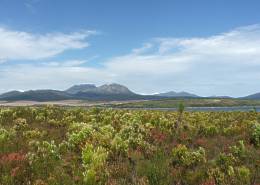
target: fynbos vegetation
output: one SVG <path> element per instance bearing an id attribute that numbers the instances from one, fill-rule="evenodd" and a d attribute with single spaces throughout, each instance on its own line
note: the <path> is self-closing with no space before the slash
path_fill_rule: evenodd
<path id="1" fill-rule="evenodd" d="M 38 108 L 0 108 L 0 185 L 6 185 L 108 185 L 126 185 L 130 184 L 139 185 L 253 185 L 260 184 L 260 114 L 255 112 L 186 112 L 181 104 L 178 112 L 168 112 L 137 110 L 87 109 L 65 109 L 51 106 Z"/>

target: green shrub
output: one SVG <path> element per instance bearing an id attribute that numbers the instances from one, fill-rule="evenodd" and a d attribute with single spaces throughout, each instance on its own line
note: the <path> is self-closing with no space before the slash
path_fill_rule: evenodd
<path id="1" fill-rule="evenodd" d="M 244 185 L 250 185 L 250 178 L 251 174 L 249 169 L 247 167 L 243 166 L 239 167 L 238 167 L 236 171 L 237 183 L 237 184 Z"/>
<path id="2" fill-rule="evenodd" d="M 205 163 L 206 162 L 205 149 L 201 147 L 199 147 L 199 149 L 195 151 L 192 151 L 188 149 L 185 145 L 178 145 L 177 147 L 172 150 L 172 162 L 174 166 L 179 166 L 190 167 L 195 166 L 201 163 Z"/>
<path id="3" fill-rule="evenodd" d="M 218 128 L 216 126 L 212 125 L 213 126 L 200 126 L 198 131 L 198 135 L 207 137 L 211 137 L 217 135 L 219 132 Z"/>
<path id="4" fill-rule="evenodd" d="M 108 153 L 104 148 L 100 147 L 94 148 L 93 145 L 86 145 L 84 149 L 82 151 L 82 164 L 85 170 L 83 173 L 85 183 L 88 185 L 93 185 L 101 183 L 104 179 L 102 179 L 103 174 L 104 170 L 102 169 L 105 164 L 108 154 Z"/>
<path id="5" fill-rule="evenodd" d="M 258 123 L 254 123 L 256 124 L 253 124 L 250 138 L 251 142 L 257 147 L 259 147 L 260 145 L 260 124 Z"/>

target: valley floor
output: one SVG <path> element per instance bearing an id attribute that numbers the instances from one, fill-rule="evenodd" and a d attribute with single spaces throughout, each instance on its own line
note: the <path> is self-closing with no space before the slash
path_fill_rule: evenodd
<path id="1" fill-rule="evenodd" d="M 29 106 L 36 106 L 54 105 L 64 107 L 68 106 L 69 107 L 84 107 L 99 106 L 112 105 L 114 106 L 119 104 L 132 103 L 146 101 L 144 100 L 135 100 L 117 101 L 96 101 L 78 100 L 63 100 L 61 101 L 47 101 L 43 102 L 35 101 L 0 101 L 0 107 L 17 107 L 22 106 L 20 107 Z"/>
<path id="2" fill-rule="evenodd" d="M 175 110 L 180 104 L 184 104 L 185 107 L 192 107 L 191 110 L 192 112 L 192 108 L 200 107 L 204 108 L 213 107 L 217 108 L 218 107 L 238 107 L 233 110 L 239 110 L 239 107 L 242 107 L 242 111 L 247 105 L 249 110 L 254 107 L 260 107 L 260 100 L 255 100 L 233 99 L 225 99 L 203 98 L 178 99 L 168 98 L 170 99 L 152 100 L 136 100 L 114 101 L 98 101 L 76 100 L 50 101 L 45 102 L 29 101 L 0 101 L 0 107 L 5 107 L 28 106 L 33 106 L 38 107 L 36 106 L 54 105 L 62 107 L 99 107 L 114 108 L 121 109 L 119 108 L 140 109 L 170 109 Z"/>

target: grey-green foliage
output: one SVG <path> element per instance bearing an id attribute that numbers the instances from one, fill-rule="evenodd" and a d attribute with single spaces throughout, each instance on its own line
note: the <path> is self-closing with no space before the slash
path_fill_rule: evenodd
<path id="1" fill-rule="evenodd" d="M 260 145 L 260 124 L 258 123 L 254 123 L 252 127 L 251 138 L 250 138 L 252 143 L 257 147 L 259 147 Z"/>
<path id="2" fill-rule="evenodd" d="M 197 164 L 206 162 L 205 148 L 199 147 L 199 149 L 195 151 L 192 151 L 188 149 L 185 145 L 178 145 L 177 147 L 173 149 L 172 153 L 172 157 L 173 161 L 172 161 L 174 166 L 180 166 L 189 167 L 196 166 Z"/>
<path id="3" fill-rule="evenodd" d="M 84 170 L 83 174 L 84 178 L 84 182 L 88 185 L 100 184 L 102 180 L 101 178 L 97 179 L 97 177 L 98 173 L 103 171 L 102 168 L 106 161 L 108 154 L 108 152 L 102 147 L 100 147 L 94 148 L 94 146 L 90 144 L 85 146 L 82 151 L 82 161 L 85 172 Z"/>

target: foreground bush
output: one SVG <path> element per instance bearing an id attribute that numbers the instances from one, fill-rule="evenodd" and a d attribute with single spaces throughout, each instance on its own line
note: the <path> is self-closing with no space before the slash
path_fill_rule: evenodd
<path id="1" fill-rule="evenodd" d="M 81 109 L 77 108 L 69 109 L 48 106 L 39 108 L 0 108 L 0 185 L 105 185 L 170 185 L 174 184 L 179 185 L 256 185 L 260 183 L 260 125 L 259 120 L 260 114 L 255 112 L 185 112 L 180 105 L 179 112 L 172 112 L 99 109 Z"/>

